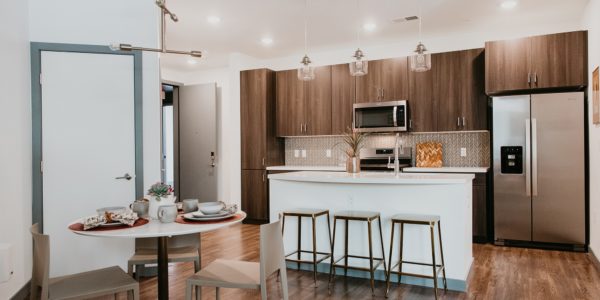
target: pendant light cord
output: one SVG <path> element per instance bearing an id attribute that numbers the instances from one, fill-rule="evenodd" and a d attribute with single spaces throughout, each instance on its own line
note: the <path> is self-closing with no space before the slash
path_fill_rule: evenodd
<path id="1" fill-rule="evenodd" d="M 360 41 L 360 23 L 359 19 L 360 13 L 360 5 L 359 1 L 361 0 L 356 0 L 356 19 L 358 24 L 357 25 L 357 40 L 358 48 L 360 49 L 361 44 Z"/>
<path id="2" fill-rule="evenodd" d="M 304 25 L 304 37 L 305 51 L 305 55 L 307 55 L 308 50 L 308 26 L 307 22 L 308 16 L 308 0 L 305 0 L 305 6 Z"/>
<path id="3" fill-rule="evenodd" d="M 422 40 L 422 2 L 419 2 L 419 41 L 421 44 Z"/>

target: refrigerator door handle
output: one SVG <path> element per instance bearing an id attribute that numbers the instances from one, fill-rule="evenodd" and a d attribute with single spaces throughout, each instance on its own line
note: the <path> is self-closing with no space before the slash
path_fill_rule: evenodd
<path id="1" fill-rule="evenodd" d="M 532 146 L 531 150 L 532 154 L 532 164 L 531 168 L 532 174 L 532 183 L 533 187 L 532 190 L 533 196 L 538 196 L 538 173 L 537 144 L 537 121 L 534 117 L 531 121 L 532 122 L 531 127 L 532 127 L 531 142 Z"/>
<path id="2" fill-rule="evenodd" d="M 525 123 L 525 134 L 526 132 L 525 141 L 525 170 L 526 190 L 526 195 L 531 197 L 531 120 L 526 118 Z"/>

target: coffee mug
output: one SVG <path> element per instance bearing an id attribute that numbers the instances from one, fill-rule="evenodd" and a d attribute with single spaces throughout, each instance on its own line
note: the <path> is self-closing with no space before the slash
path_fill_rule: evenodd
<path id="1" fill-rule="evenodd" d="M 198 199 L 184 199 L 183 202 L 182 208 L 184 212 L 185 213 L 198 211 Z"/>
<path id="2" fill-rule="evenodd" d="M 158 218 L 162 223 L 170 223 L 175 221 L 177 216 L 177 208 L 175 204 L 171 204 L 169 205 L 163 205 L 159 207 L 157 212 Z"/>
<path id="3" fill-rule="evenodd" d="M 131 210 L 136 213 L 139 217 L 145 218 L 149 216 L 149 202 L 145 201 L 137 201 L 129 205 L 131 209 Z"/>

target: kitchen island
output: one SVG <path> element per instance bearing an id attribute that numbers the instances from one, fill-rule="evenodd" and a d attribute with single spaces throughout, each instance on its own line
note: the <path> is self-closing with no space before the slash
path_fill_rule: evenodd
<path id="1" fill-rule="evenodd" d="M 336 211 L 347 210 L 377 211 L 381 214 L 385 255 L 388 260 L 392 216 L 399 213 L 439 215 L 441 219 L 444 252 L 449 289 L 462 291 L 466 290 L 466 282 L 472 261 L 472 188 L 473 174 L 411 174 L 401 173 L 397 175 L 385 172 L 365 172 L 357 174 L 351 174 L 343 172 L 314 172 L 305 171 L 269 175 L 270 197 L 270 220 L 277 220 L 281 211 L 296 208 L 314 208 L 329 209 L 332 218 Z M 404 260 L 431 262 L 431 252 L 428 226 L 405 225 Z M 357 255 L 368 255 L 367 225 L 359 222 L 350 222 L 349 253 Z M 297 218 L 288 218 L 285 223 L 284 246 L 287 253 L 293 252 L 297 246 Z M 317 218 L 317 251 L 329 252 L 326 218 Z M 311 222 L 307 218 L 302 224 L 302 249 L 312 249 Z M 344 223 L 338 222 L 335 253 L 337 259 L 343 252 Z M 402 283 L 432 286 L 432 280 L 402 276 Z M 403 271 L 431 275 L 431 268 L 422 266 L 404 265 Z M 374 256 L 381 257 L 377 231 L 374 227 Z M 368 272 L 350 271 L 347 275 L 367 278 Z M 319 266 L 319 272 L 329 272 L 329 260 Z M 375 277 L 380 280 L 386 279 L 381 265 Z M 395 242 L 393 263 L 398 260 L 398 248 L 399 242 Z M 362 266 L 368 265 L 368 261 L 354 261 L 350 259 L 350 264 Z M 307 263 L 303 268 L 312 268 Z M 399 241 L 397 234 L 394 241 Z M 288 266 L 295 267 L 296 263 Z"/>

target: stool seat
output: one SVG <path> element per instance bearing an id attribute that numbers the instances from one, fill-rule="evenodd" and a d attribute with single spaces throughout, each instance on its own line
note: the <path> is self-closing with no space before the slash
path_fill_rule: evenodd
<path id="1" fill-rule="evenodd" d="M 291 209 L 283 210 L 282 214 L 289 216 L 302 216 L 307 217 L 318 216 L 323 215 L 328 213 L 330 211 L 327 209 L 323 209 L 303 208 L 295 208 Z"/>
<path id="2" fill-rule="evenodd" d="M 368 221 L 376 219 L 380 217 L 380 212 L 366 211 L 346 210 L 348 211 L 340 211 L 335 213 L 333 217 L 340 219 L 359 220 L 363 220 Z"/>
<path id="3" fill-rule="evenodd" d="M 396 214 L 390 219 L 393 221 L 400 221 L 405 223 L 426 224 L 430 224 L 434 223 L 439 222 L 441 216 L 435 215 L 411 214 Z"/>

